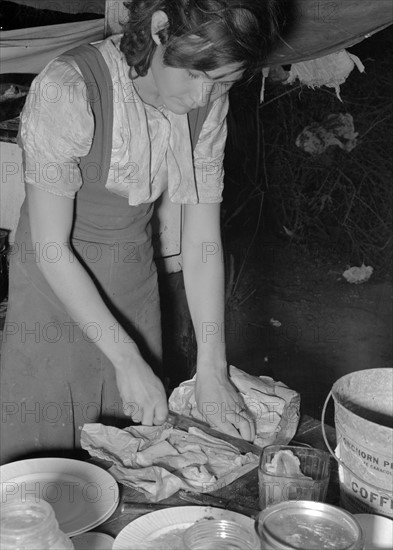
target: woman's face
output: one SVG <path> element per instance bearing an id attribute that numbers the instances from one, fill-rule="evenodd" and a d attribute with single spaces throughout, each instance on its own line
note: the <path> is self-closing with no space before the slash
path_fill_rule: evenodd
<path id="1" fill-rule="evenodd" d="M 159 45 L 155 51 L 150 68 L 150 82 L 156 89 L 156 93 L 159 97 L 158 102 L 165 105 L 169 110 L 177 114 L 185 114 L 195 108 L 201 107 L 227 93 L 234 82 L 241 78 L 243 71 L 237 63 L 230 64 L 214 70 L 205 72 L 171 67 L 164 65 L 163 60 L 163 46 Z"/>

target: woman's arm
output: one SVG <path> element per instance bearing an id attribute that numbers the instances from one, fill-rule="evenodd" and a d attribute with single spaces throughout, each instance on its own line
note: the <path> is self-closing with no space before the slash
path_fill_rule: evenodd
<path id="1" fill-rule="evenodd" d="M 200 411 L 208 421 L 222 431 L 235 436 L 239 435 L 238 430 L 243 438 L 253 440 L 255 433 L 254 423 L 242 410 L 244 404 L 241 396 L 228 378 L 225 345 L 225 326 L 224 315 L 225 311 L 224 268 L 220 228 L 220 203 L 208 204 L 186 205 L 184 209 L 184 221 L 182 243 L 183 272 L 187 299 L 196 336 L 198 349 L 197 362 L 196 399 Z"/>
<path id="2" fill-rule="evenodd" d="M 26 188 L 29 210 L 32 241 L 39 244 L 38 250 L 43 250 L 48 243 L 56 243 L 57 250 L 61 251 L 58 262 L 46 261 L 42 255 L 37 260 L 39 268 L 70 315 L 81 326 L 86 326 L 93 321 L 101 326 L 102 335 L 96 344 L 112 363 L 115 369 L 117 383 L 126 414 L 131 414 L 133 419 L 147 425 L 162 423 L 166 418 L 168 412 L 165 391 L 160 381 L 155 375 L 147 363 L 143 360 L 135 343 L 131 342 L 129 337 L 121 327 L 119 338 L 114 338 L 112 329 L 116 320 L 105 305 L 91 278 L 73 254 L 70 244 L 70 234 L 73 216 L 74 203 L 72 199 L 44 191 L 27 183 Z"/>

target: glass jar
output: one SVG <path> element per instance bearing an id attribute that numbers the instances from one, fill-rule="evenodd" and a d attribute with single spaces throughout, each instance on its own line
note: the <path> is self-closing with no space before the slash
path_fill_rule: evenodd
<path id="1" fill-rule="evenodd" d="M 326 549 L 345 550 L 364 550 L 364 537 L 362 529 L 359 523 L 353 515 L 338 507 L 318 502 L 302 500 L 298 501 L 286 501 L 270 506 L 258 514 L 256 521 L 256 526 L 261 542 L 261 550 L 322 550 Z"/>
<path id="2" fill-rule="evenodd" d="M 252 528 L 248 529 L 236 521 L 224 520 L 212 520 L 206 519 L 197 522 L 185 531 L 183 535 L 183 540 L 185 549 L 190 550 L 260 550 L 259 538 Z"/>
<path id="3" fill-rule="evenodd" d="M 70 539 L 60 530 L 52 506 L 45 501 L 27 500 L 23 502 L 13 501 L 2 503 L 0 513 L 0 546 L 1 550 L 73 550 L 74 546 Z"/>
<path id="4" fill-rule="evenodd" d="M 259 487 L 259 499 L 260 509 L 263 510 L 268 506 L 284 501 L 293 500 L 308 500 L 325 502 L 330 476 L 330 454 L 318 449 L 287 445 L 271 445 L 264 448 L 261 455 L 258 471 Z M 291 474 L 284 470 L 278 473 L 272 466 L 281 453 L 291 459 Z"/>

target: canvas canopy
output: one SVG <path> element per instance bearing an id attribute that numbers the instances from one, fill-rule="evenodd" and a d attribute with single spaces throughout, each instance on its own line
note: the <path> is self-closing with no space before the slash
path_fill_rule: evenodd
<path id="1" fill-rule="evenodd" d="M 285 65 L 322 57 L 352 46 L 389 26 L 393 23 L 393 0 L 294 0 L 294 21 L 288 34 L 282 39 L 269 58 L 269 65 Z"/>
<path id="2" fill-rule="evenodd" d="M 57 11 L 65 13 L 86 13 L 105 14 L 105 6 L 106 0 L 7 0 L 9 1 L 22 6 L 26 6 L 35 8 L 39 8 L 43 10 L 48 10 Z"/>
<path id="3" fill-rule="evenodd" d="M 104 19 L 95 19 L 85 21 L 40 27 L 36 27 L 2 32 L 0 40 L 0 73 L 39 73 L 51 60 L 67 50 L 82 44 L 101 40 L 104 36 Z"/>
<path id="4" fill-rule="evenodd" d="M 282 38 L 268 59 L 268 65 L 283 65 L 318 58 L 354 45 L 393 23 L 393 4 L 391 0 L 293 0 L 294 22 L 289 33 Z M 90 42 L 102 39 L 105 33 L 104 18 L 95 20 L 2 32 L 0 36 L 0 72 L 38 72 L 53 58 L 68 49 L 84 42 Z M 114 6 L 118 6 L 120 16 L 123 0 L 38 0 L 11 0 L 18 3 L 57 11 L 103 13 L 104 4 L 108 12 L 108 5 L 112 15 Z"/>

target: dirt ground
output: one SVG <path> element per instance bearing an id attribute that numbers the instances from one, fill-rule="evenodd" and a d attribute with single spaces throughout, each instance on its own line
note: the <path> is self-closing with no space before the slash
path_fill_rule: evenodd
<path id="1" fill-rule="evenodd" d="M 323 254 L 307 252 L 301 245 L 265 237 L 254 246 L 245 263 L 235 292 L 228 302 L 228 358 L 232 364 L 254 375 L 268 375 L 300 392 L 303 411 L 320 419 L 322 407 L 333 383 L 343 375 L 358 370 L 392 366 L 393 344 L 392 339 L 392 281 L 386 278 L 371 277 L 368 282 L 361 284 L 349 284 L 341 274 L 350 266 L 324 258 Z M 328 418 L 332 416 L 333 405 L 328 408 Z M 241 241 L 231 246 L 241 247 Z"/>

